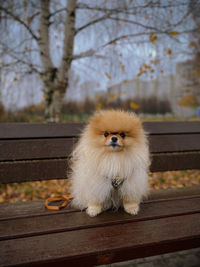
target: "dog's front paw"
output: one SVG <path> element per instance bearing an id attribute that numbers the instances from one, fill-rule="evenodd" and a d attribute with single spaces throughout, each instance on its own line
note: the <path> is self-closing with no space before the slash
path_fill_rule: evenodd
<path id="1" fill-rule="evenodd" d="M 90 207 L 89 205 L 86 211 L 89 216 L 92 217 L 97 216 L 100 212 L 101 214 L 101 210 L 102 210 L 100 205 L 91 205 Z"/>
<path id="2" fill-rule="evenodd" d="M 132 215 L 136 215 L 139 211 L 139 204 L 135 202 L 126 202 L 128 203 L 124 203 L 124 210 L 128 213 Z"/>

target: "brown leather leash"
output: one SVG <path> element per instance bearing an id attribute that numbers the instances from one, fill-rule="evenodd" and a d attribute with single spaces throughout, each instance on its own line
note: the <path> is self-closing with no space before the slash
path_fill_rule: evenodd
<path id="1" fill-rule="evenodd" d="M 45 207 L 50 210 L 59 210 L 67 206 L 69 203 L 73 198 L 70 194 L 65 195 L 56 197 L 49 198 L 45 200 Z M 50 205 L 50 203 L 57 201 L 55 202 L 59 201 L 63 201 L 64 202 L 60 205 Z"/>

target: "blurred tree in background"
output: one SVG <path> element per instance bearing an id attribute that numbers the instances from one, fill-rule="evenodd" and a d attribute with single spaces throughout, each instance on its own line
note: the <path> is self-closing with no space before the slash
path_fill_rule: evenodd
<path id="1" fill-rule="evenodd" d="M 110 56 L 104 52 L 109 47 L 113 48 L 113 53 L 119 57 L 117 50 L 118 46 L 126 46 L 127 51 L 132 48 L 132 44 L 138 44 L 149 43 L 159 50 L 157 44 L 159 39 L 163 36 L 181 43 L 183 35 L 190 34 L 191 42 L 191 47 L 195 50 L 196 66 L 195 70 L 199 80 L 200 58 L 200 24 L 199 16 L 200 12 L 200 2 L 195 0 L 173 1 L 169 0 L 163 1 L 158 0 L 150 1 L 151 0 L 136 1 L 126 0 L 122 1 L 56 0 L 9 0 L 5 1 L 0 1 L 0 20 L 1 28 L 0 32 L 1 36 L 0 41 L 1 71 L 14 72 L 13 82 L 16 82 L 27 74 L 36 73 L 43 82 L 43 92 L 45 104 L 45 115 L 47 120 L 54 121 L 58 120 L 69 83 L 69 72 L 73 61 L 88 58 L 95 58 L 97 70 L 99 68 L 98 61 L 105 60 Z M 155 65 L 158 65 L 158 60 L 152 60 L 151 64 L 144 64 L 140 66 L 137 77 L 147 74 L 151 77 L 156 71 Z M 80 34 L 85 34 L 92 44 L 88 46 L 87 41 L 80 43 L 83 49 L 75 49 L 75 45 Z M 126 67 L 122 61 L 114 59 L 116 61 L 111 61 L 111 68 L 117 65 L 124 74 Z M 164 43 L 166 56 L 172 56 L 174 51 Z M 105 76 L 109 80 L 113 79 L 111 73 L 105 72 Z M 188 22 L 188 17 L 192 16 L 194 23 Z M 174 16 L 175 10 L 178 15 Z M 161 68 L 160 73 L 164 71 Z"/>

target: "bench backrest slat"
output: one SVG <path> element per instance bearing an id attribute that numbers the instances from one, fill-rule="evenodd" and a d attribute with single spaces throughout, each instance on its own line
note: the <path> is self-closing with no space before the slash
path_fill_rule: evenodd
<path id="1" fill-rule="evenodd" d="M 0 154 L 0 161 L 21 160 L 37 159 L 41 159 L 64 158 L 70 156 L 72 150 L 78 138 L 74 137 L 69 138 L 35 139 L 32 138 L 30 139 L 8 140 L 0 140 L 0 149 L 5 152 Z M 180 135 L 176 135 L 152 135 L 149 137 L 150 143 L 150 149 L 151 153 L 156 153 L 179 152 L 200 151 L 200 134 L 196 134 L 190 135 L 186 134 Z"/>
<path id="2" fill-rule="evenodd" d="M 48 123 L 50 124 L 42 123 L 2 123 L 0 126 L 0 139 L 19 139 L 36 138 L 40 138 L 73 137 L 78 136 L 85 125 L 84 123 Z M 155 135 L 164 134 L 169 134 L 200 133 L 200 122 L 198 121 L 182 122 L 178 121 L 176 122 L 144 122 L 143 124 L 146 131 L 152 135 L 157 134 Z"/>
<path id="3" fill-rule="evenodd" d="M 5 124 L 0 124 L 0 140 L 3 139 L 24 139 L 35 138 L 33 139 L 40 138 L 51 138 L 72 137 L 76 136 L 80 133 L 83 128 L 85 124 L 83 123 L 3 123 Z"/>
<path id="4" fill-rule="evenodd" d="M 67 178 L 67 162 L 71 152 L 84 126 L 84 123 L 46 124 L 0 124 L 0 182 L 3 183 L 28 181 L 37 180 L 60 179 Z M 150 149 L 152 157 L 151 171 L 164 171 L 169 170 L 192 169 L 200 168 L 200 122 L 144 122 L 144 129 L 149 132 Z"/>
<path id="5" fill-rule="evenodd" d="M 36 181 L 43 180 L 62 179 L 66 179 L 67 177 L 68 162 L 67 159 L 58 159 L 54 160 L 44 160 L 24 161 L 20 161 L 10 162 L 0 163 L 0 183 L 6 183 L 4 184 L 15 182 L 21 182 Z"/>

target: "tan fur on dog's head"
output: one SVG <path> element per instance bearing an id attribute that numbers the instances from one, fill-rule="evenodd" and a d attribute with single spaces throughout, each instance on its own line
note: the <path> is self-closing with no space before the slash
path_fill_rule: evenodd
<path id="1" fill-rule="evenodd" d="M 143 132 L 141 123 L 139 118 L 135 114 L 119 110 L 105 110 L 96 114 L 91 120 L 87 128 L 92 144 L 96 147 L 104 148 L 107 151 L 113 151 L 117 152 L 126 150 L 135 143 L 140 142 L 141 136 Z"/>

